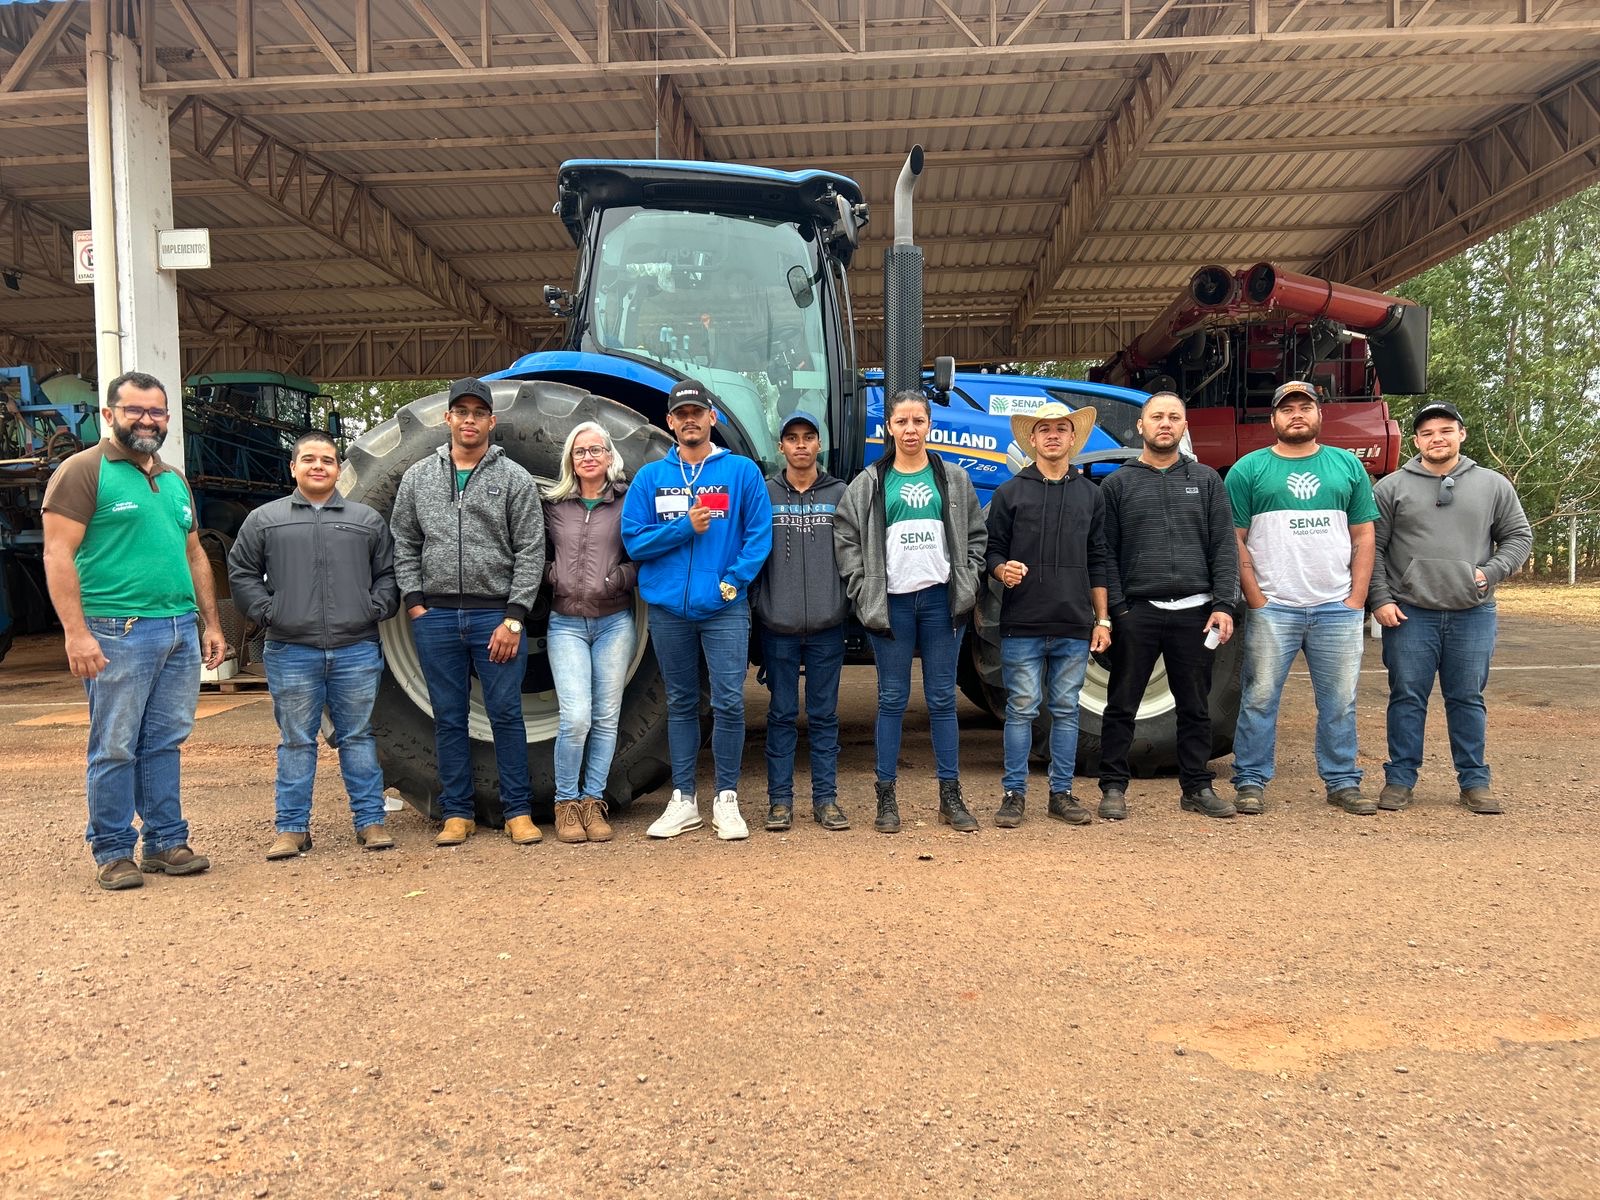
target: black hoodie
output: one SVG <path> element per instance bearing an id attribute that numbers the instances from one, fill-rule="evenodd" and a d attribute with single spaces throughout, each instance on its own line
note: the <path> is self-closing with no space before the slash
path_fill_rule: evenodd
<path id="1" fill-rule="evenodd" d="M 1074 467 L 1062 480 L 1047 480 L 1032 463 L 996 489 L 988 514 L 988 544 L 984 568 L 991 578 L 996 567 L 1012 559 L 1023 563 L 1029 568 L 1020 585 L 1002 590 L 1000 636 L 1053 636 L 1088 640 L 1097 620 L 1090 590 L 1107 586 L 1107 557 L 1104 536 L 1104 503 L 1098 487 Z"/>
<path id="2" fill-rule="evenodd" d="M 1106 507 L 1106 538 L 1111 567 L 1108 578 L 1108 597 L 1111 613 L 1121 616 L 1134 600 L 1169 600 L 1202 593 L 1212 594 L 1211 610 L 1231 613 L 1239 604 L 1240 590 L 1237 549 L 1227 492 L 1217 472 L 1182 455 L 1179 462 L 1163 471 L 1135 459 L 1121 466 L 1100 488 Z"/>
<path id="3" fill-rule="evenodd" d="M 844 482 L 820 469 L 812 487 L 801 493 L 790 484 L 784 469 L 767 478 L 767 489 L 773 512 L 773 536 L 771 553 L 751 592 L 755 614 L 764 626 L 775 633 L 789 635 L 811 633 L 841 625 L 847 616 L 847 597 L 834 554 L 835 511 L 847 488 Z"/>

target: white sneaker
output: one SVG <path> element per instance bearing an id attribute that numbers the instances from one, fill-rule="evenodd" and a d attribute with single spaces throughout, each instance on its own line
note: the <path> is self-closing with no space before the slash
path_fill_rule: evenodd
<path id="1" fill-rule="evenodd" d="M 748 827 L 739 809 L 737 792 L 733 790 L 726 790 L 717 794 L 713 806 L 712 824 L 718 838 L 726 841 L 747 839 L 749 835 Z"/>
<path id="2" fill-rule="evenodd" d="M 671 838 L 701 827 L 702 821 L 696 798 L 692 795 L 685 797 L 681 791 L 675 789 L 663 813 L 647 830 L 647 836 L 655 838 Z"/>

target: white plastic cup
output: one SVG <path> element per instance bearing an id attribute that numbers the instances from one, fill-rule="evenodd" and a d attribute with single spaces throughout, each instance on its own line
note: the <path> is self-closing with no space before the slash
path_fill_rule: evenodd
<path id="1" fill-rule="evenodd" d="M 1212 626 L 1208 628 L 1204 641 L 1204 645 L 1207 650 L 1216 650 L 1221 641 L 1221 636 L 1220 627 Z"/>

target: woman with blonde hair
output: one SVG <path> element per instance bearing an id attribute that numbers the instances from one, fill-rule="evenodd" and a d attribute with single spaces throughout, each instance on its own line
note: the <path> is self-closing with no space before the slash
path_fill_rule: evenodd
<path id="1" fill-rule="evenodd" d="M 549 547 L 547 577 L 553 595 L 546 651 L 556 684 L 560 716 L 554 751 L 556 833 L 562 842 L 605 841 L 611 838 L 604 793 L 616 746 L 623 688 L 638 644 L 632 598 L 638 574 L 624 552 L 621 536 L 622 499 L 627 489 L 624 466 L 608 432 L 597 422 L 586 421 L 573 428 L 563 446 L 560 479 L 544 493 L 544 520 Z"/>

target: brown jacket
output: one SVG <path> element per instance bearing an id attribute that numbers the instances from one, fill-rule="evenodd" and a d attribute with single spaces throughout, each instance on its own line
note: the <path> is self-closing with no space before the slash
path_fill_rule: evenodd
<path id="1" fill-rule="evenodd" d="M 559 502 L 544 501 L 545 530 L 549 548 L 546 578 L 552 589 L 552 610 L 567 616 L 596 617 L 611 615 L 630 605 L 638 573 L 622 547 L 621 528 L 622 499 L 628 484 L 619 483 L 607 486 L 600 503 L 591 511 L 576 496 Z"/>

